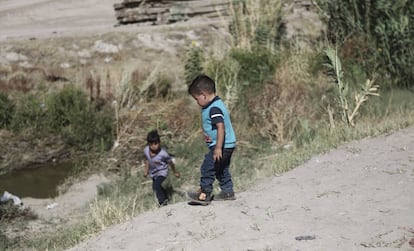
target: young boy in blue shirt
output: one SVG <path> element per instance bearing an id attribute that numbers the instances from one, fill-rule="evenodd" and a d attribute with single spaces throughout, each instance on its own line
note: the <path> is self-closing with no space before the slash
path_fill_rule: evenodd
<path id="1" fill-rule="evenodd" d="M 167 205 L 168 201 L 167 197 L 166 192 L 162 186 L 162 184 L 168 175 L 169 165 L 173 171 L 175 177 L 179 178 L 180 174 L 175 168 L 175 164 L 173 159 L 170 155 L 165 149 L 161 147 L 161 142 L 160 137 L 156 129 L 152 131 L 147 134 L 147 145 L 144 149 L 144 154 L 146 159 L 145 163 L 144 172 L 144 177 L 150 176 L 153 181 L 152 187 L 158 200 L 159 206 L 163 206 Z"/>
<path id="2" fill-rule="evenodd" d="M 214 196 L 214 200 L 235 200 L 231 175 L 229 170 L 231 157 L 236 145 L 236 138 L 230 118 L 230 115 L 223 101 L 216 95 L 215 82 L 209 77 L 205 75 L 201 75 L 194 79 L 188 89 L 189 94 L 196 100 L 197 104 L 201 107 L 202 125 L 204 133 L 204 138 L 209 150 L 205 157 L 201 167 L 200 188 L 197 192 L 187 194 L 191 199 L 208 204 L 213 198 L 212 192 L 215 179 L 219 181 L 221 192 Z"/>

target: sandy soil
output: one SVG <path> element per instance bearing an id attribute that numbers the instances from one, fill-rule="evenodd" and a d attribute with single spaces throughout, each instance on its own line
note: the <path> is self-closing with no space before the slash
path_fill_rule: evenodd
<path id="1" fill-rule="evenodd" d="M 414 236 L 414 128 L 412 127 L 392 134 L 350 143 L 323 155 L 313 157 L 303 165 L 278 177 L 269 178 L 249 191 L 238 193 L 236 201 L 224 202 L 214 202 L 208 207 L 194 207 L 182 202 L 145 213 L 123 224 L 114 226 L 70 250 L 363 250 L 368 248 L 376 250 L 414 250 L 408 243 Z M 103 33 L 110 31 L 117 31 L 112 4 L 121 1 L 109 0 L 0 0 L 0 40 L 19 39 Z M 40 216 L 53 221 L 55 215 L 68 215 L 86 205 L 96 194 L 96 185 L 107 179 L 95 176 L 71 189 L 69 193 L 53 200 L 25 200 L 25 204 L 33 207 Z M 136 25 L 118 29 L 137 29 Z M 311 240 L 299 240 L 309 235 Z M 55 207 L 46 209 L 55 202 Z"/>
<path id="2" fill-rule="evenodd" d="M 86 1 L 72 0 L 61 1 L 53 0 L 0 0 L 0 41 L 6 39 L 35 37 L 37 38 L 59 36 L 71 34 L 80 35 L 90 33 L 100 33 L 114 31 L 116 22 L 113 4 L 122 2 L 118 0 L 84 0 Z"/>
<path id="3" fill-rule="evenodd" d="M 408 243 L 414 236 L 414 127 L 391 134 L 350 143 L 323 155 L 315 156 L 299 167 L 278 177 L 270 178 L 249 191 L 239 193 L 236 201 L 215 202 L 205 207 L 190 206 L 185 203 L 180 203 L 145 213 L 124 224 L 114 226 L 90 240 L 70 250 L 267 250 L 414 250 Z M 310 235 L 313 240 L 296 240 Z"/>

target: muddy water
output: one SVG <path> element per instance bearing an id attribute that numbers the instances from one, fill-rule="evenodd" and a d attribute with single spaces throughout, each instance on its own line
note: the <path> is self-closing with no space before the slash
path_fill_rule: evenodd
<path id="1" fill-rule="evenodd" d="M 3 194 L 6 191 L 21 198 L 27 197 L 40 198 L 54 198 L 57 194 L 57 186 L 62 183 L 69 174 L 73 163 L 68 162 L 66 163 L 62 163 L 42 165 L 37 165 L 30 168 L 19 170 L 0 176 L 0 198 Z"/>

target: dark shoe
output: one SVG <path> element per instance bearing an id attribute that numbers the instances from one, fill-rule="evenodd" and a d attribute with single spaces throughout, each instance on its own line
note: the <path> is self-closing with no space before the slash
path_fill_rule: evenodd
<path id="1" fill-rule="evenodd" d="M 221 191 L 220 193 L 214 196 L 214 200 L 218 201 L 231 200 L 235 200 L 236 198 L 234 192 L 227 192 Z"/>
<path id="2" fill-rule="evenodd" d="M 164 200 L 163 202 L 159 203 L 158 207 L 161 207 L 169 205 L 168 204 L 168 199 Z"/>

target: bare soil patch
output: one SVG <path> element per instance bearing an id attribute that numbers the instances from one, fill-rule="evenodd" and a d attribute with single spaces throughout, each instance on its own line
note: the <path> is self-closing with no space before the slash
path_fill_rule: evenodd
<path id="1" fill-rule="evenodd" d="M 234 250 L 414 250 L 408 243 L 414 236 L 414 198 L 412 194 L 414 187 L 414 128 L 412 127 L 391 134 L 349 143 L 322 155 L 315 156 L 304 164 L 280 176 L 269 178 L 248 191 L 237 194 L 237 201 L 215 202 L 205 207 L 190 206 L 185 203 L 179 203 L 145 213 L 123 224 L 113 226 L 92 239 L 69 250 Z"/>

